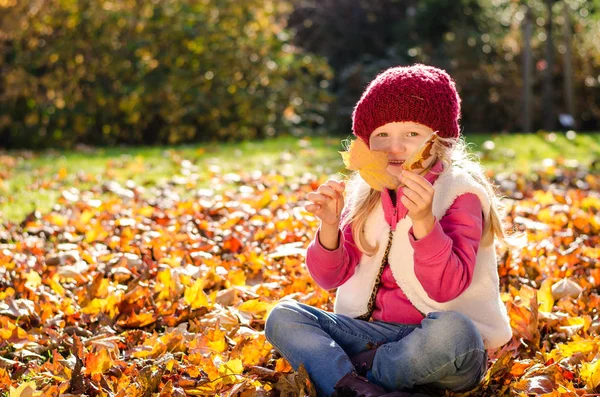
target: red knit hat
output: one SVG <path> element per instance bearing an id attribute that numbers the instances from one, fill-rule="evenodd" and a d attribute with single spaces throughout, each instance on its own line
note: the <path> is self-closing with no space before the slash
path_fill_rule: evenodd
<path id="1" fill-rule="evenodd" d="M 368 145 L 371 133 L 377 128 L 388 123 L 394 122 L 411 121 L 425 125 L 438 132 L 439 136 L 449 138 L 458 138 L 460 134 L 458 122 L 460 118 L 460 98 L 457 93 L 454 81 L 445 71 L 434 67 L 420 64 L 406 67 L 396 67 L 388 69 L 377 76 L 369 85 L 354 109 L 353 116 L 353 133 Z"/>

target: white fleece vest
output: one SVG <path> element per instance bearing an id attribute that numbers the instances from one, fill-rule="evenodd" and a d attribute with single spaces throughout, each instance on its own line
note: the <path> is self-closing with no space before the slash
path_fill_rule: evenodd
<path id="1" fill-rule="evenodd" d="M 411 219 L 407 216 L 397 223 L 388 260 L 396 282 L 414 306 L 424 314 L 437 311 L 456 311 L 466 315 L 473 320 L 483 338 L 486 348 L 496 348 L 501 346 L 510 340 L 512 333 L 505 306 L 500 297 L 496 257 L 493 243 L 481 241 L 477 254 L 473 277 L 471 285 L 456 298 L 448 302 L 439 303 L 429 297 L 416 277 L 414 269 L 413 250 L 408 237 L 408 232 L 412 224 Z M 362 255 L 353 276 L 338 288 L 334 308 L 334 312 L 352 317 L 357 317 L 367 312 L 367 307 L 388 241 L 389 227 L 385 219 L 381 201 L 365 223 L 365 235 L 370 244 L 379 243 L 379 250 L 372 256 Z M 464 171 L 456 167 L 449 167 L 434 182 L 433 214 L 440 220 L 458 196 L 467 193 L 475 193 L 479 198 L 482 204 L 485 226 L 489 223 L 490 201 L 485 189 Z"/>

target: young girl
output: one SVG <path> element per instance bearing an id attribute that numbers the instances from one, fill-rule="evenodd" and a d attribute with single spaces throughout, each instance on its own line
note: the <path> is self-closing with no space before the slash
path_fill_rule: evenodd
<path id="1" fill-rule="evenodd" d="M 500 298 L 494 239 L 505 241 L 501 223 L 501 205 L 479 164 L 467 157 L 464 141 L 459 139 L 460 100 L 453 81 L 444 70 L 423 65 L 387 69 L 370 83 L 353 112 L 353 133 L 373 150 L 383 151 L 388 157 L 387 172 L 399 178 L 400 186 L 394 190 L 375 191 L 357 174 L 350 180 L 347 190 L 344 182 L 329 180 L 307 196 L 311 203 L 305 208 L 320 219 L 320 227 L 307 252 L 307 266 L 314 280 L 325 289 L 337 288 L 334 314 L 292 301 L 282 301 L 272 310 L 265 327 L 266 337 L 295 369 L 303 364 L 321 396 L 408 396 L 417 390 L 440 391 L 464 391 L 476 387 L 486 372 L 487 362 L 486 349 L 497 348 L 510 340 L 512 334 L 505 307 Z M 426 172 L 419 174 L 403 170 L 402 163 L 435 131 L 439 136 Z"/>

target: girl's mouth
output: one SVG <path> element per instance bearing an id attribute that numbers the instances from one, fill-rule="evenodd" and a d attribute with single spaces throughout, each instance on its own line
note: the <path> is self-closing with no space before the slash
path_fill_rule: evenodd
<path id="1" fill-rule="evenodd" d="M 406 161 L 402 160 L 388 160 L 388 166 L 402 166 L 402 164 Z"/>

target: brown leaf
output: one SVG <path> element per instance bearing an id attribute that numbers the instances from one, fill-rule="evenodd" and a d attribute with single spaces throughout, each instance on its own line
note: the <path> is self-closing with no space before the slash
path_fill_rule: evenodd
<path id="1" fill-rule="evenodd" d="M 538 395 L 546 393 L 549 393 L 554 390 L 556 386 L 553 380 L 550 376 L 546 375 L 539 375 L 531 378 L 524 379 L 518 382 L 513 385 L 513 391 L 518 393 L 521 392 Z"/>
<path id="2" fill-rule="evenodd" d="M 563 278 L 552 285 L 552 295 L 555 300 L 558 300 L 566 296 L 575 298 L 579 296 L 583 290 L 583 288 L 573 280 L 567 278 Z"/>

